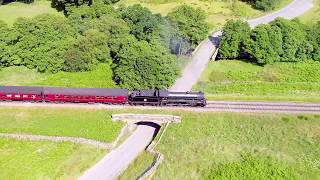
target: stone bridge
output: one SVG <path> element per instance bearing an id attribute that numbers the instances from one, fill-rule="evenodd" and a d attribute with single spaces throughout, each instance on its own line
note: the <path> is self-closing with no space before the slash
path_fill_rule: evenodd
<path id="1" fill-rule="evenodd" d="M 181 118 L 178 116 L 168 115 L 150 114 L 114 114 L 116 115 L 112 115 L 112 121 L 122 121 L 126 122 L 130 124 L 141 122 L 151 122 L 161 125 L 159 124 L 170 123 L 179 123 L 181 122 Z"/>

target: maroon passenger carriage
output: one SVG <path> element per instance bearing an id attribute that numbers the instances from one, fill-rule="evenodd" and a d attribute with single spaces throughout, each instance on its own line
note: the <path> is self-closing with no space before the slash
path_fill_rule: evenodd
<path id="1" fill-rule="evenodd" d="M 15 86 L 0 86 L 0 100 L 5 101 L 28 101 L 39 102 L 43 101 L 48 102 L 61 102 L 84 103 L 99 103 L 120 104 L 124 104 L 128 102 L 128 90 L 124 89 L 113 89 L 91 88 L 67 88 L 45 87 L 37 87 Z"/>
<path id="2" fill-rule="evenodd" d="M 5 101 L 42 101 L 42 92 L 43 88 L 41 87 L 35 87 L 17 86 L 0 86 L 0 100 Z"/>
<path id="3" fill-rule="evenodd" d="M 47 102 L 63 102 L 84 103 L 101 103 L 120 104 L 124 104 L 128 102 L 128 90 L 124 89 L 116 89 L 84 88 L 60 88 L 44 87 L 43 90 L 43 100 Z"/>

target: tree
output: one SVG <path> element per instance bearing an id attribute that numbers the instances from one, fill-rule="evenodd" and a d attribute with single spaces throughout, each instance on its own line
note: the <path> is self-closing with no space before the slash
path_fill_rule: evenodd
<path id="1" fill-rule="evenodd" d="M 219 58 L 234 59 L 239 57 L 243 54 L 243 50 L 244 42 L 248 40 L 250 33 L 251 30 L 249 24 L 245 22 L 239 20 L 235 21 L 233 20 L 229 20 L 226 24 L 223 29 L 223 36 L 222 34 L 219 50 Z"/>
<path id="2" fill-rule="evenodd" d="M 72 27 L 68 23 L 65 19 L 55 15 L 43 14 L 45 15 L 40 15 L 32 19 L 19 19 L 14 23 L 12 32 L 15 34 L 15 38 L 10 42 L 13 50 L 10 52 L 14 55 L 10 57 L 9 62 L 16 65 L 24 65 L 30 68 L 35 68 L 41 72 L 52 72 L 54 73 L 60 71 L 63 67 L 64 62 L 63 59 L 64 52 L 69 48 L 75 40 L 76 36 L 76 33 Z"/>
<path id="3" fill-rule="evenodd" d="M 272 64 L 272 63 L 280 61 L 280 57 L 283 53 L 282 46 L 282 38 L 281 29 L 278 27 L 272 27 L 268 24 L 266 25 L 262 25 L 257 27 L 251 32 L 250 37 L 249 39 L 244 42 L 245 46 L 244 51 L 247 53 L 260 64 Z"/>
<path id="4" fill-rule="evenodd" d="M 111 63 L 110 52 L 107 42 L 108 42 L 108 37 L 103 33 L 99 32 L 96 30 L 87 31 L 83 37 L 79 37 L 75 43 L 71 48 L 67 50 L 64 56 L 65 61 L 64 62 L 64 70 L 67 71 L 73 72 L 93 70 L 99 62 L 102 63 Z"/>
<path id="5" fill-rule="evenodd" d="M 172 22 L 176 23 L 179 29 L 179 33 L 180 37 L 181 37 L 190 43 L 193 48 L 197 46 L 200 42 L 206 38 L 208 34 L 209 28 L 206 22 L 205 21 L 206 16 L 204 11 L 198 8 L 199 9 L 194 9 L 194 8 L 187 5 L 183 5 L 175 8 L 173 11 L 169 12 L 168 16 L 167 16 Z"/>
<path id="6" fill-rule="evenodd" d="M 170 87 L 173 83 L 178 74 L 178 68 L 174 56 L 170 55 L 164 47 L 158 44 L 149 44 L 145 41 L 138 41 L 133 37 L 127 39 L 127 40 L 118 53 L 115 60 L 114 75 L 115 80 L 121 87 L 131 89 L 159 88 L 161 89 Z"/>
<path id="7" fill-rule="evenodd" d="M 259 9 L 265 11 L 269 11 L 275 9 L 277 5 L 279 2 L 279 0 L 242 0 L 242 1 L 250 3 L 254 8 Z"/>
<path id="8" fill-rule="evenodd" d="M 282 48 L 284 52 L 281 58 L 281 61 L 290 62 L 294 62 L 303 61 L 309 59 L 313 47 L 308 41 L 306 32 L 302 25 L 299 22 L 295 21 L 286 20 L 282 18 L 279 18 L 274 21 L 271 24 L 272 27 L 278 27 L 281 29 L 281 33 L 283 38 L 283 44 Z"/>
<path id="9" fill-rule="evenodd" d="M 309 26 L 306 29 L 308 41 L 313 47 L 313 51 L 311 53 L 311 59 L 315 60 L 316 61 L 320 61 L 320 23 L 318 22 L 317 24 Z"/>
<path id="10" fill-rule="evenodd" d="M 153 39 L 153 35 L 159 32 L 159 24 L 161 24 L 162 18 L 159 14 L 152 14 L 150 10 L 138 4 L 135 5 L 131 6 L 130 6 L 121 10 L 122 18 L 123 20 L 127 22 L 131 30 L 130 33 L 134 35 L 137 39 L 141 40 L 145 40 L 149 42 Z"/>

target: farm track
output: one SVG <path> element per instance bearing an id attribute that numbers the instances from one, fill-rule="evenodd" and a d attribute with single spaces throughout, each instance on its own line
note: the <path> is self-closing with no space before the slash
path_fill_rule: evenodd
<path id="1" fill-rule="evenodd" d="M 49 103 L 39 103 L 17 102 L 0 102 L 0 107 L 23 107 L 46 108 L 70 108 L 95 109 L 99 110 L 104 109 L 118 109 L 125 109 L 142 110 L 140 109 L 149 110 L 155 110 L 178 111 L 205 112 L 233 112 L 256 113 L 274 113 L 297 114 L 320 114 L 320 104 L 312 103 L 278 103 L 256 102 L 239 102 L 217 101 L 209 101 L 206 107 L 194 107 L 172 106 L 161 107 L 153 106 L 140 106 L 118 105 L 94 104 L 79 104 L 65 103 L 61 104 Z"/>

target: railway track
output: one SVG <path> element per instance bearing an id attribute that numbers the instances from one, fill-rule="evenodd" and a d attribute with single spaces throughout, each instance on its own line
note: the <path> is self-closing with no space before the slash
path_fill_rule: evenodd
<path id="1" fill-rule="evenodd" d="M 316 114 L 320 114 L 320 104 L 310 103 L 279 103 L 257 102 L 233 102 L 215 101 L 217 102 L 210 101 L 205 108 L 208 109 L 215 111 L 239 112 L 250 112 L 283 113 L 299 113 Z"/>
<path id="2" fill-rule="evenodd" d="M 301 114 L 320 114 L 320 104 L 312 103 L 278 103 L 256 102 L 238 102 L 216 101 L 209 101 L 206 107 L 194 107 L 172 106 L 166 106 L 162 107 L 154 106 L 140 106 L 118 105 L 94 104 L 88 104 L 62 103 L 58 104 L 54 103 L 41 103 L 19 102 L 0 102 L 0 107 L 24 107 L 47 108 L 71 108 L 94 109 L 131 109 L 170 110 L 183 111 L 206 112 L 232 112 L 255 113 L 270 113 Z"/>

